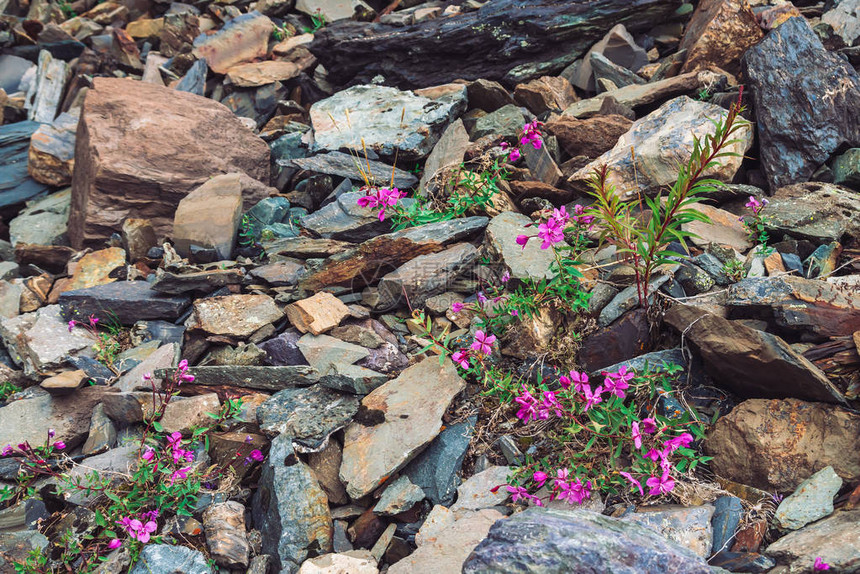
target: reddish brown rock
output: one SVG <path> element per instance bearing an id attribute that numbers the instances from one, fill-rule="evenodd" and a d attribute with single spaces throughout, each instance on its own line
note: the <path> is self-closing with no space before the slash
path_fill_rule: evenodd
<path id="1" fill-rule="evenodd" d="M 127 217 L 149 218 L 159 236 L 169 235 L 176 206 L 185 195 L 215 174 L 241 172 L 267 185 L 269 177 L 269 150 L 267 145 L 250 131 L 224 106 L 212 100 L 191 94 L 128 79 L 96 78 L 86 97 L 77 133 L 69 230 L 72 246 L 97 245 L 120 228 Z M 268 194 L 269 187 L 261 185 L 243 198 L 246 210 Z"/>
<path id="2" fill-rule="evenodd" d="M 685 73 L 704 69 L 714 66 L 736 75 L 740 72 L 740 57 L 751 47 L 758 43 L 764 36 L 748 3 L 743 0 L 705 0 L 699 3 L 689 23 L 678 50 L 687 50 L 687 58 L 680 72 Z"/>
<path id="3" fill-rule="evenodd" d="M 860 481 L 860 459 L 855 455 L 860 438 L 860 416 L 846 409 L 819 403 L 809 403 L 794 399 L 780 400 L 753 399 L 746 401 L 717 421 L 704 443 L 704 451 L 715 458 L 710 463 L 711 469 L 720 477 L 770 491 L 791 491 L 816 472 L 831 465 L 836 473 L 848 483 Z"/>
<path id="4" fill-rule="evenodd" d="M 567 79 L 560 77 L 544 76 L 516 86 L 514 93 L 514 98 L 517 103 L 527 108 L 533 113 L 538 115 L 550 110 L 564 111 L 570 104 L 578 101 L 575 91 Z"/>
<path id="5" fill-rule="evenodd" d="M 205 58 L 209 66 L 215 73 L 224 74 L 233 66 L 240 63 L 266 57 L 269 37 L 274 29 L 274 25 L 268 17 L 256 12 L 252 12 L 234 18 L 221 28 L 194 38 L 193 54 L 198 58 Z"/>
<path id="6" fill-rule="evenodd" d="M 544 125 L 548 133 L 557 137 L 560 144 L 571 157 L 583 155 L 592 159 L 597 157 L 613 148 L 621 136 L 629 130 L 633 122 L 625 117 L 618 115 L 606 115 L 584 119 L 580 119 L 568 116 L 563 116 Z"/>
<path id="7" fill-rule="evenodd" d="M 303 333 L 309 332 L 315 335 L 320 335 L 338 326 L 343 319 L 350 315 L 350 311 L 344 303 L 329 293 L 321 292 L 313 296 L 290 305 L 286 309 L 287 316 L 292 324 Z"/>
<path id="8" fill-rule="evenodd" d="M 71 281 L 65 285 L 64 290 L 70 290 L 83 289 L 116 281 L 112 276 L 125 265 L 126 257 L 125 251 L 120 248 L 109 248 L 89 253 L 76 262 L 70 271 L 72 274 Z"/>

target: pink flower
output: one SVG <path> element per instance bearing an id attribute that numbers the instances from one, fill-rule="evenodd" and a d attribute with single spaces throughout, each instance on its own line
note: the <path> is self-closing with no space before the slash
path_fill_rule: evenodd
<path id="1" fill-rule="evenodd" d="M 661 452 L 656 450 L 652 448 L 645 454 L 645 458 L 647 458 L 655 462 L 656 462 L 663 456 Z"/>
<path id="2" fill-rule="evenodd" d="M 122 544 L 121 540 L 117 538 L 114 538 L 108 543 L 107 548 L 112 550 L 115 549 L 119 548 Z"/>
<path id="3" fill-rule="evenodd" d="M 610 394 L 614 394 L 620 398 L 624 398 L 625 396 L 624 389 L 628 388 L 629 385 L 627 383 L 620 379 L 613 378 L 611 374 L 604 379 L 604 387 Z"/>
<path id="4" fill-rule="evenodd" d="M 467 358 L 468 354 L 462 351 L 458 351 L 452 354 L 451 358 L 453 362 L 460 365 L 464 369 L 468 369 L 470 365 Z"/>
<path id="5" fill-rule="evenodd" d="M 99 319 L 93 315 L 90 315 L 89 320 L 90 326 L 94 328 L 98 325 Z"/>
<path id="6" fill-rule="evenodd" d="M 663 446 L 668 452 L 672 452 L 676 450 L 680 447 L 688 447 L 692 443 L 693 439 L 692 435 L 689 433 L 684 433 L 677 437 L 664 441 Z"/>
<path id="7" fill-rule="evenodd" d="M 0 457 L 6 457 L 10 455 L 14 452 L 14 450 L 11 444 L 7 444 L 2 450 L 2 452 L 0 452 Z"/>
<path id="8" fill-rule="evenodd" d="M 625 478 L 634 486 L 638 489 L 640 495 L 645 495 L 641 484 L 639 480 L 634 479 L 630 473 L 626 472 L 620 472 L 619 474 Z"/>
<path id="9" fill-rule="evenodd" d="M 179 480 L 187 478 L 187 473 L 191 470 L 191 466 L 179 469 L 173 472 L 170 478 L 170 485 L 174 484 L 176 480 Z"/>
<path id="10" fill-rule="evenodd" d="M 57 441 L 53 443 L 53 447 L 61 450 L 66 448 L 66 446 L 64 442 L 62 441 Z"/>
<path id="11" fill-rule="evenodd" d="M 72 332 L 76 324 L 76 321 L 72 320 L 71 319 L 68 323 L 68 329 L 70 333 Z"/>
<path id="12" fill-rule="evenodd" d="M 562 228 L 569 222 L 570 216 L 566 211 L 566 207 L 562 206 L 561 208 L 553 210 L 553 218 L 559 223 Z"/>
<path id="13" fill-rule="evenodd" d="M 188 368 L 188 362 L 186 359 L 182 359 L 179 363 L 177 368 L 181 371 L 186 371 Z"/>
<path id="14" fill-rule="evenodd" d="M 530 238 L 529 236 L 525 235 L 518 235 L 516 239 L 516 244 L 521 245 L 523 249 L 524 249 L 526 245 Z"/>
<path id="15" fill-rule="evenodd" d="M 147 544 L 150 539 L 150 535 L 157 530 L 157 524 L 153 521 L 149 521 L 145 523 L 141 523 L 141 521 L 135 519 L 130 521 L 131 535 L 142 543 Z"/>
<path id="16" fill-rule="evenodd" d="M 555 218 L 551 217 L 546 222 L 539 225 L 538 237 L 542 239 L 541 249 L 547 249 L 551 246 L 564 240 L 563 227 Z"/>
<path id="17" fill-rule="evenodd" d="M 582 504 L 586 498 L 590 498 L 590 494 L 591 484 L 589 480 L 584 485 L 578 477 L 575 481 L 567 482 L 563 482 L 560 489 L 562 493 L 557 496 L 558 499 L 567 500 L 569 504 L 577 503 Z"/>
<path id="18" fill-rule="evenodd" d="M 509 158 L 511 162 L 516 162 L 521 158 L 521 154 L 519 150 L 517 149 L 512 149 L 510 153 Z"/>
<path id="19" fill-rule="evenodd" d="M 483 292 L 484 291 L 478 291 L 476 294 L 476 298 L 478 302 L 482 304 L 486 302 L 487 298 Z"/>
<path id="20" fill-rule="evenodd" d="M 510 313 L 513 316 L 519 316 L 519 314 L 518 310 L 514 309 L 515 310 L 511 310 Z"/>
<path id="21" fill-rule="evenodd" d="M 167 445 L 170 450 L 175 449 L 179 447 L 182 439 L 182 435 L 179 431 L 175 431 L 168 436 L 167 441 Z"/>
<path id="22" fill-rule="evenodd" d="M 491 334 L 485 334 L 482 330 L 478 330 L 475 334 L 474 341 L 471 346 L 471 349 L 486 355 L 492 353 L 492 344 L 496 341 L 496 337 Z"/>
<path id="23" fill-rule="evenodd" d="M 593 393 L 592 393 L 589 385 L 584 385 L 583 394 L 586 400 L 584 408 L 584 412 L 586 412 L 593 406 L 597 404 L 602 402 L 601 393 L 604 390 L 600 387 L 597 387 Z"/>
<path id="24" fill-rule="evenodd" d="M 555 393 L 548 391 L 543 391 L 544 398 L 539 409 L 539 418 L 542 420 L 546 420 L 551 412 L 554 412 L 558 417 L 562 417 L 562 408 L 555 395 Z"/>
<path id="25" fill-rule="evenodd" d="M 557 469 L 557 477 L 554 481 L 554 488 L 557 489 L 561 487 L 569 477 L 569 473 L 568 469 L 564 468 L 565 469 Z"/>
<path id="26" fill-rule="evenodd" d="M 540 488 L 544 485 L 548 478 L 548 476 L 545 472 L 539 471 L 535 471 L 532 477 L 538 488 Z"/>
<path id="27" fill-rule="evenodd" d="M 514 401 L 522 406 L 516 414 L 517 418 L 520 418 L 524 423 L 528 423 L 532 420 L 538 420 L 538 402 L 523 385 L 523 393 L 519 396 L 514 398 Z"/>
<path id="28" fill-rule="evenodd" d="M 814 572 L 829 570 L 830 566 L 828 563 L 824 562 L 820 556 L 815 558 L 813 569 Z"/>
<path id="29" fill-rule="evenodd" d="M 631 435 L 634 442 L 634 444 L 637 449 L 641 448 L 642 444 L 642 439 L 638 422 L 634 421 L 631 426 L 632 426 L 632 431 Z"/>
<path id="30" fill-rule="evenodd" d="M 142 459 L 148 462 L 152 461 L 155 455 L 155 451 L 151 448 L 147 447 L 143 454 L 141 456 Z"/>
<path id="31" fill-rule="evenodd" d="M 674 481 L 666 470 L 660 478 L 652 475 L 646 482 L 646 485 L 650 487 L 649 495 L 655 496 L 656 495 L 669 493 L 674 487 Z"/>
<path id="32" fill-rule="evenodd" d="M 501 279 L 501 283 L 506 283 L 510 280 L 511 276 L 509 271 L 507 270 L 502 274 Z"/>
<path id="33" fill-rule="evenodd" d="M 252 450 L 250 454 L 249 453 L 250 458 L 258 462 L 262 462 L 264 459 L 264 457 L 261 451 L 257 449 L 253 449 L 255 450 Z"/>
<path id="34" fill-rule="evenodd" d="M 451 307 L 452 312 L 456 314 L 462 311 L 465 305 L 461 302 L 454 302 Z"/>
<path id="35" fill-rule="evenodd" d="M 508 485 L 507 488 L 508 492 L 512 494 L 512 502 L 516 502 L 521 499 L 528 499 L 530 496 L 528 492 L 524 487 L 518 486 L 516 487 Z"/>
<path id="36" fill-rule="evenodd" d="M 657 430 L 656 422 L 655 419 L 649 417 L 642 420 L 642 431 L 647 434 L 654 434 Z"/>

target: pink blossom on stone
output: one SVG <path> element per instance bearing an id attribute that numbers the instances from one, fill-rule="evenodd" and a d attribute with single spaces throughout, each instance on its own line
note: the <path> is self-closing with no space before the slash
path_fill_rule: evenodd
<path id="1" fill-rule="evenodd" d="M 142 459 L 148 462 L 152 461 L 155 455 L 155 451 L 151 448 L 147 447 L 143 454 L 141 456 Z"/>
<path id="2" fill-rule="evenodd" d="M 462 311 L 465 305 L 461 302 L 454 302 L 451 307 L 452 312 L 456 314 Z"/>
<path id="3" fill-rule="evenodd" d="M 76 321 L 72 320 L 71 319 L 68 323 L 68 329 L 70 333 L 72 332 L 76 324 Z"/>
<path id="4" fill-rule="evenodd" d="M 556 478 L 554 481 L 554 488 L 556 489 L 560 488 L 563 483 L 568 479 L 569 473 L 568 469 L 564 468 L 565 469 L 557 469 Z"/>
<path id="5" fill-rule="evenodd" d="M 517 149 L 512 149 L 510 153 L 509 158 L 511 162 L 516 162 L 521 158 L 521 154 L 519 150 Z"/>
<path id="6" fill-rule="evenodd" d="M 182 468 L 175 471 L 171 474 L 170 481 L 170 485 L 174 485 L 175 481 L 187 478 L 187 474 L 191 469 L 190 465 L 189 467 Z"/>
<path id="7" fill-rule="evenodd" d="M 57 441 L 53 443 L 53 447 L 54 447 L 61 450 L 66 448 L 66 446 L 64 442 L 62 441 Z"/>
<path id="8" fill-rule="evenodd" d="M 2 452 L 0 452 L 0 456 L 5 457 L 9 456 L 10 455 L 14 452 L 14 450 L 11 444 L 7 444 L 2 450 Z"/>
<path id="9" fill-rule="evenodd" d="M 520 418 L 524 423 L 528 423 L 532 420 L 537 420 L 538 416 L 538 400 L 523 386 L 523 393 L 519 396 L 514 398 L 515 402 L 522 406 L 516 414 L 517 418 Z"/>
<path id="10" fill-rule="evenodd" d="M 676 450 L 681 447 L 689 447 L 693 440 L 693 436 L 689 433 L 684 433 L 677 437 L 664 441 L 663 446 L 668 452 L 672 452 Z"/>
<path id="11" fill-rule="evenodd" d="M 458 351 L 452 354 L 451 358 L 453 362 L 460 365 L 464 369 L 468 369 L 470 365 L 467 358 L 467 353 L 462 351 Z"/>
<path id="12" fill-rule="evenodd" d="M 249 455 L 252 459 L 258 462 L 264 461 L 264 457 L 261 451 L 257 449 L 253 449 Z"/>
<path id="13" fill-rule="evenodd" d="M 816 572 L 830 570 L 830 566 L 828 563 L 824 562 L 822 558 L 819 556 L 815 558 L 813 567 L 813 571 Z"/>

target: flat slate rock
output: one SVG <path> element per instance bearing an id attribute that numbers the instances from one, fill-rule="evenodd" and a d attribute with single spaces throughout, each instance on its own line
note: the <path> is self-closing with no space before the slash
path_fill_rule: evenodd
<path id="1" fill-rule="evenodd" d="M 333 151 L 305 158 L 277 160 L 277 164 L 283 167 L 294 167 L 313 172 L 347 178 L 355 182 L 364 182 L 359 168 L 370 173 L 374 181 L 380 186 L 387 187 L 391 184 L 392 176 L 394 186 L 400 189 L 408 189 L 414 187 L 418 180 L 414 175 L 381 162 L 362 157 L 358 158 L 350 154 L 337 151 Z"/>
<path id="2" fill-rule="evenodd" d="M 506 519 L 497 521 L 491 528 L 486 539 L 476 547 L 463 566 L 463 574 L 554 574 L 560 572 L 598 572 L 606 574 L 625 574 L 635 572 L 659 572 L 665 574 L 714 574 L 703 559 L 643 526 L 590 512 L 551 510 L 533 507 Z"/>
<path id="3" fill-rule="evenodd" d="M 113 316 L 123 325 L 131 325 L 141 320 L 177 320 L 191 303 L 187 296 L 166 295 L 155 290 L 146 281 L 118 281 L 87 288 L 68 291 L 61 294 L 58 302 L 67 317 L 86 321 L 90 315 L 106 319 Z"/>
<path id="4" fill-rule="evenodd" d="M 331 434 L 347 425 L 358 411 L 360 399 L 354 395 L 342 393 L 319 385 L 302 388 L 289 388 L 278 392 L 257 408 L 257 417 L 262 431 L 270 435 L 279 434 L 290 437 L 294 447 L 301 452 L 316 452 L 324 448 Z"/>
<path id="5" fill-rule="evenodd" d="M 139 559 L 129 574 L 174 574 L 178 572 L 185 574 L 212 574 L 213 570 L 208 564 L 205 556 L 200 552 L 184 546 L 165 544 L 149 544 L 144 547 Z"/>
<path id="6" fill-rule="evenodd" d="M 215 386 L 224 385 L 267 391 L 279 391 L 289 387 L 308 386 L 320 381 L 320 375 L 316 370 L 308 366 L 230 366 L 197 366 L 189 368 L 188 373 L 195 376 L 195 384 Z M 170 374 L 169 370 L 159 369 L 154 373 L 157 377 L 162 378 Z"/>
<path id="7" fill-rule="evenodd" d="M 25 121 L 0 126 L 0 207 L 5 207 L 22 203 L 48 191 L 50 187 L 31 178 L 28 172 L 28 151 L 31 137 L 41 125 L 38 121 Z"/>

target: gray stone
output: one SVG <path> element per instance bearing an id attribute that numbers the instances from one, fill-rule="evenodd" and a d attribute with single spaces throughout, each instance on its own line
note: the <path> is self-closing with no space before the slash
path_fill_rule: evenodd
<path id="1" fill-rule="evenodd" d="M 574 64 L 570 73 L 561 74 L 568 78 L 573 85 L 583 90 L 595 92 L 595 84 L 591 56 L 597 54 L 602 56 L 611 62 L 634 72 L 649 62 L 648 57 L 644 49 L 637 45 L 635 41 L 623 24 L 617 24 L 606 35 L 589 50 L 578 64 Z"/>
<path id="2" fill-rule="evenodd" d="M 265 364 L 272 366 L 280 366 L 307 365 L 308 363 L 301 351 L 299 349 L 297 343 L 304 335 L 294 328 L 289 328 L 278 336 L 258 344 L 259 348 L 266 353 Z"/>
<path id="3" fill-rule="evenodd" d="M 240 269 L 208 269 L 204 271 L 195 271 L 179 273 L 170 272 L 159 268 L 156 272 L 155 280 L 150 284 L 153 291 L 168 295 L 182 295 L 196 291 L 211 292 L 228 285 L 236 285 L 242 283 L 245 276 Z"/>
<path id="4" fill-rule="evenodd" d="M 25 99 L 25 106 L 28 111 L 27 119 L 42 123 L 50 123 L 55 119 L 58 109 L 63 98 L 65 85 L 70 75 L 70 66 L 63 60 L 54 58 L 48 50 L 40 50 L 35 79 L 30 86 Z"/>
<path id="5" fill-rule="evenodd" d="M 710 555 L 713 542 L 713 533 L 711 523 L 711 518 L 714 512 L 714 506 L 679 507 L 675 506 L 663 507 L 657 507 L 642 508 L 638 511 L 627 515 L 622 518 L 643 525 L 661 534 L 681 546 L 690 550 L 702 558 L 706 558 Z"/>
<path id="6" fill-rule="evenodd" d="M 250 547 L 247 539 L 245 523 L 245 506 L 237 501 L 227 501 L 209 506 L 203 513 L 203 525 L 209 550 L 212 557 L 218 565 L 233 569 L 247 568 L 249 559 Z"/>
<path id="7" fill-rule="evenodd" d="M 65 236 L 67 227 L 71 198 L 71 192 L 69 188 L 40 199 L 31 201 L 9 224 L 10 241 L 14 245 L 21 243 L 44 245 L 60 244 Z"/>
<path id="8" fill-rule="evenodd" d="M 703 253 L 692 259 L 695 264 L 705 271 L 711 276 L 716 284 L 722 286 L 730 285 L 732 282 L 725 273 L 723 269 L 724 264 L 711 253 Z"/>
<path id="9" fill-rule="evenodd" d="M 392 158 L 396 155 L 402 160 L 418 160 L 427 156 L 446 128 L 464 110 L 464 106 L 451 102 L 430 99 L 389 87 L 369 85 L 358 85 L 339 92 L 312 105 L 309 113 L 314 129 L 314 139 L 313 150 L 335 151 L 348 148 L 359 154 L 363 154 L 362 145 L 383 157 Z"/>
<path id="10" fill-rule="evenodd" d="M 308 386 L 320 381 L 320 374 L 314 369 L 308 366 L 197 366 L 189 368 L 188 373 L 195 376 L 195 384 L 216 386 L 221 385 L 229 385 L 266 391 L 278 391 L 288 387 L 299 386 Z M 159 369 L 154 373 L 155 377 L 162 378 L 168 375 L 170 371 Z"/>
<path id="11" fill-rule="evenodd" d="M 289 217 L 290 201 L 283 197 L 269 197 L 261 200 L 245 213 L 253 227 L 258 227 L 272 224 L 285 222 Z"/>
<path id="12" fill-rule="evenodd" d="M 546 510 L 533 507 L 493 525 L 487 538 L 476 547 L 463 566 L 463 574 L 502 574 L 551 574 L 559 572 L 600 572 L 606 574 L 625 574 L 635 572 L 661 572 L 667 574 L 712 574 L 712 570 L 703 559 L 686 549 L 668 541 L 662 536 L 643 526 L 589 512 Z"/>
<path id="13" fill-rule="evenodd" d="M 702 138 L 713 133 L 715 128 L 713 122 L 725 117 L 728 111 L 716 105 L 681 96 L 667 102 L 653 112 L 635 122 L 627 133 L 621 136 L 615 146 L 573 174 L 568 181 L 580 188 L 589 180 L 597 166 L 608 165 L 607 184 L 614 187 L 619 197 L 626 200 L 635 199 L 638 194 L 652 194 L 677 181 L 679 163 L 686 164 L 692 154 L 694 137 Z M 736 142 L 724 149 L 738 156 L 720 158 L 719 165 L 706 171 L 704 176 L 727 182 L 732 180 L 740 167 L 743 155 L 752 144 L 753 132 L 748 126 L 735 133 Z M 635 148 L 635 158 L 631 155 L 630 148 Z"/>
<path id="14" fill-rule="evenodd" d="M 365 358 L 371 353 L 368 349 L 325 335 L 315 336 L 307 333 L 296 344 L 312 367 L 316 369 L 322 377 L 321 383 L 332 388 L 358 394 L 365 395 L 386 381 L 387 376 L 361 366 L 352 363 Z"/>
<path id="15" fill-rule="evenodd" d="M 713 533 L 713 540 L 712 553 L 725 552 L 729 550 L 733 544 L 734 538 L 741 520 L 744 515 L 744 510 L 740 499 L 733 496 L 719 496 L 714 503 L 714 513 L 711 521 Z"/>
<path id="16" fill-rule="evenodd" d="M 615 89 L 635 84 L 641 85 L 646 83 L 645 79 L 625 68 L 616 64 L 601 54 L 597 53 L 592 53 L 590 57 L 590 61 L 594 76 L 598 83 L 598 89 L 603 81 L 607 81 L 611 82 Z M 598 91 L 606 91 L 599 88 Z"/>
<path id="17" fill-rule="evenodd" d="M 783 537 L 772 543 L 765 549 L 765 554 L 775 559 L 778 564 L 787 566 L 790 573 L 809 572 L 816 558 L 820 557 L 829 564 L 832 572 L 856 572 L 857 565 L 860 564 L 860 546 L 857 542 L 858 536 L 858 521 L 860 521 L 860 510 L 842 511 Z"/>
<path id="18" fill-rule="evenodd" d="M 860 148 L 853 148 L 848 150 L 834 159 L 832 166 L 834 177 L 834 183 L 847 186 L 855 190 L 860 190 Z"/>
<path id="19" fill-rule="evenodd" d="M 450 361 L 446 360 L 440 367 L 437 357 L 430 357 L 403 371 L 399 377 L 379 387 L 362 400 L 362 407 L 357 420 L 348 426 L 345 433 L 343 459 L 340 476 L 351 498 L 359 498 L 371 492 L 395 472 L 404 467 L 420 450 L 437 436 L 441 429 L 441 417 L 454 397 L 462 391 L 465 384 Z"/>
<path id="20" fill-rule="evenodd" d="M 187 92 L 201 96 L 204 96 L 206 77 L 209 70 L 205 58 L 201 58 L 194 62 L 191 67 L 186 73 L 175 87 L 177 91 Z"/>
<path id="21" fill-rule="evenodd" d="M 855 41 L 860 35 L 860 1 L 856 0 L 839 0 L 841 1 L 826 4 L 832 7 L 822 15 L 821 22 L 832 26 L 835 33 L 841 36 L 847 46 L 853 46 Z"/>
<path id="22" fill-rule="evenodd" d="M 445 131 L 426 160 L 419 186 L 419 192 L 423 194 L 438 187 L 434 178 L 446 169 L 459 166 L 462 162 L 469 145 L 469 136 L 461 120 L 457 118 Z"/>
<path id="23" fill-rule="evenodd" d="M 174 320 L 180 317 L 190 304 L 190 299 L 183 295 L 171 295 L 158 292 L 146 281 L 116 281 L 87 288 L 68 291 L 61 294 L 58 302 L 65 316 L 81 321 L 87 321 L 91 314 L 103 318 L 113 318 L 123 325 L 131 325 L 142 320 Z"/>
<path id="24" fill-rule="evenodd" d="M 0 531 L 0 566 L 0 571 L 12 573 L 17 571 L 15 566 L 22 563 L 28 559 L 31 551 L 45 551 L 49 543 L 48 538 L 36 530 L 7 531 Z"/>
<path id="25" fill-rule="evenodd" d="M 27 169 L 28 161 L 28 150 L 31 136 L 41 125 L 37 122 L 24 121 L 0 126 L 0 207 L 19 204 L 45 193 L 49 190 L 49 186 L 38 182 L 30 177 Z"/>
<path id="26" fill-rule="evenodd" d="M 253 497 L 251 508 L 254 526 L 263 534 L 262 551 L 276 557 L 282 571 L 294 572 L 311 553 L 316 555 L 332 551 L 332 522 L 325 494 L 307 466 L 293 452 L 290 436 L 280 435 L 272 441 L 270 452 L 263 464 L 259 485 Z"/>
<path id="27" fill-rule="evenodd" d="M 683 261 L 679 270 L 673 275 L 675 279 L 683 288 L 687 296 L 700 294 L 708 291 L 714 286 L 715 282 L 711 276 L 700 268 L 690 263 Z"/>
<path id="28" fill-rule="evenodd" d="M 434 504 L 450 505 L 453 501 L 459 481 L 458 474 L 473 434 L 477 416 L 472 416 L 464 421 L 447 427 L 434 440 L 429 447 L 405 467 L 403 474 L 420 487 L 428 499 Z"/>
<path id="29" fill-rule="evenodd" d="M 190 329 L 197 329 L 213 335 L 227 335 L 240 338 L 248 337 L 260 329 L 277 321 L 283 317 L 283 313 L 271 297 L 264 295 L 241 294 L 207 298 L 194 301 L 193 306 L 193 313 L 185 325 Z"/>
<path id="30" fill-rule="evenodd" d="M 415 186 L 418 180 L 414 175 L 381 162 L 362 157 L 358 158 L 350 154 L 337 151 L 332 151 L 328 153 L 319 154 L 311 157 L 279 160 L 275 163 L 283 167 L 292 167 L 322 174 L 333 175 L 346 178 L 358 183 L 364 183 L 364 175 L 368 176 L 371 182 L 382 187 L 388 187 L 392 184 L 399 189 L 407 189 Z"/>
<path id="31" fill-rule="evenodd" d="M 409 306 L 415 308 L 423 306 L 429 297 L 446 291 L 457 276 L 478 259 L 478 250 L 469 243 L 461 243 L 452 246 L 441 252 L 416 257 L 382 278 L 378 286 L 379 301 L 374 306 L 375 311 L 389 311 L 395 308 Z"/>
<path id="32" fill-rule="evenodd" d="M 797 530 L 812 522 L 829 515 L 833 512 L 833 499 L 842 486 L 843 481 L 835 472 L 832 466 L 827 466 L 801 483 L 795 491 L 781 502 L 774 516 L 776 524 L 783 529 L 790 530 Z"/>
<path id="33" fill-rule="evenodd" d="M 99 454 L 111 448 L 116 444 L 117 434 L 116 429 L 112 421 L 106 414 L 102 404 L 97 404 L 93 411 L 88 433 L 87 438 L 82 448 L 82 453 L 85 455 Z"/>
<path id="34" fill-rule="evenodd" d="M 342 195 L 335 201 L 325 206 L 311 214 L 301 218 L 301 226 L 324 238 L 348 241 L 361 242 L 375 237 L 386 232 L 390 229 L 390 222 L 380 221 L 378 215 L 378 210 L 371 207 L 362 207 L 357 204 L 358 199 L 364 196 L 364 192 L 350 192 Z"/>
<path id="35" fill-rule="evenodd" d="M 295 448 L 301 452 L 315 452 L 325 447 L 330 435 L 348 424 L 359 410 L 359 399 L 354 395 L 341 393 L 317 384 L 311 387 L 286 389 L 278 392 L 257 408 L 257 417 L 261 430 L 270 435 L 280 434 L 291 438 Z"/>
<path id="36" fill-rule="evenodd" d="M 511 278 L 516 279 L 523 279 L 530 278 L 534 279 L 551 278 L 555 274 L 549 269 L 555 260 L 552 249 L 540 249 L 540 239 L 531 239 L 524 248 L 515 242 L 518 235 L 533 235 L 535 231 L 532 220 L 527 216 L 513 212 L 504 212 L 493 218 L 487 227 L 486 239 L 490 247 L 501 259 L 510 272 Z"/>
<path id="37" fill-rule="evenodd" d="M 464 563 L 478 543 L 485 538 L 492 525 L 503 518 L 502 514 L 493 508 L 469 513 L 431 535 L 427 535 L 416 551 L 391 566 L 388 570 L 389 574 L 429 574 L 461 572 Z"/>
<path id="38" fill-rule="evenodd" d="M 503 487 L 494 492 L 492 491 L 495 487 L 507 484 L 508 478 L 512 473 L 512 468 L 505 466 L 493 466 L 470 477 L 458 488 L 456 503 L 449 508 L 454 512 L 479 510 L 501 505 L 510 497 L 510 493 Z"/>
<path id="39" fill-rule="evenodd" d="M 20 310 L 20 300 L 25 288 L 22 284 L 16 283 L 11 283 L 3 280 L 0 284 L 0 317 L 5 318 L 11 318 L 17 316 Z"/>
<path id="40" fill-rule="evenodd" d="M 843 241 L 844 236 L 860 237 L 860 221 L 852 215 L 860 211 L 860 199 L 856 193 L 837 185 L 817 182 L 807 182 L 784 187 L 776 191 L 764 211 L 766 229 L 773 237 L 785 234 L 801 239 L 808 239 L 816 243 Z"/>
<path id="41" fill-rule="evenodd" d="M 67 321 L 60 315 L 60 306 L 50 305 L 33 312 L 11 318 L 0 320 L 0 336 L 15 363 L 22 366 L 27 376 L 56 374 L 66 366 L 68 355 L 92 356 L 93 352 L 92 347 L 97 339 L 86 329 L 69 329 Z"/>
<path id="42" fill-rule="evenodd" d="M 484 116 L 478 118 L 473 129 L 470 134 L 472 140 L 476 140 L 486 136 L 495 136 L 507 138 L 515 138 L 522 129 L 525 121 L 522 111 L 516 105 L 510 104 Z"/>
<path id="43" fill-rule="evenodd" d="M 154 373 L 159 369 L 169 369 L 177 364 L 179 355 L 180 355 L 178 345 L 174 343 L 170 343 L 161 346 L 126 373 L 121 376 L 119 381 L 115 386 L 125 392 L 143 389 L 151 389 L 150 383 L 143 378 L 144 375 Z"/>
<path id="44" fill-rule="evenodd" d="M 745 75 L 749 80 L 754 98 L 763 167 L 771 189 L 775 190 L 786 185 L 809 180 L 815 170 L 841 146 L 847 144 L 852 147 L 860 146 L 860 123 L 855 112 L 860 104 L 860 77 L 850 64 L 825 48 L 805 18 L 793 17 L 769 32 L 761 42 L 746 52 L 742 61 Z"/>
<path id="45" fill-rule="evenodd" d="M 175 574 L 179 572 L 186 574 L 213 574 L 213 570 L 208 564 L 205 556 L 200 552 L 184 546 L 176 546 L 168 544 L 149 544 L 144 546 L 139 559 L 128 574 Z"/>
<path id="46" fill-rule="evenodd" d="M 401 476 L 385 488 L 379 500 L 374 508 L 374 513 L 386 516 L 395 515 L 410 509 L 416 504 L 425 498 L 424 493 L 420 486 L 413 484 L 407 476 Z"/>

